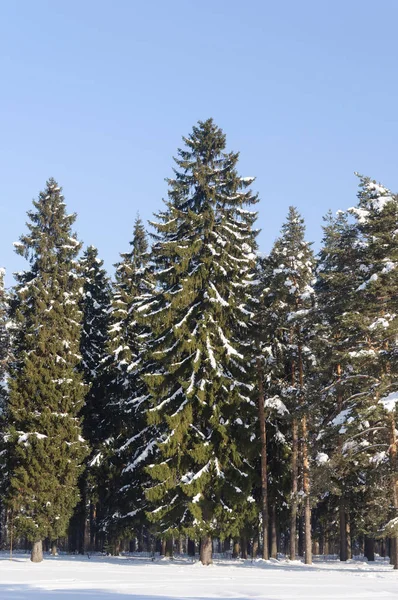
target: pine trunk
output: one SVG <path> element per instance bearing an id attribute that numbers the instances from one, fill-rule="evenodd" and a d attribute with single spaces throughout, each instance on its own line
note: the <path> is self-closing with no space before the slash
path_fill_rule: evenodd
<path id="1" fill-rule="evenodd" d="M 233 542 L 233 549 L 232 558 L 238 558 L 240 554 L 240 544 L 238 539 L 234 539 Z"/>
<path id="2" fill-rule="evenodd" d="M 43 561 L 43 549 L 42 540 L 40 540 L 33 543 L 31 553 L 31 561 L 35 563 L 38 563 Z"/>
<path id="3" fill-rule="evenodd" d="M 391 420 L 391 440 L 390 449 L 392 473 L 392 490 L 393 504 L 395 511 L 395 517 L 398 517 L 398 477 L 397 468 L 398 464 L 397 455 L 397 445 L 396 426 L 394 417 L 392 415 Z M 398 534 L 396 533 L 393 539 L 392 548 L 392 562 L 394 569 L 398 569 Z"/>
<path id="4" fill-rule="evenodd" d="M 269 559 L 269 549 L 268 530 L 269 524 L 268 501 L 267 461 L 267 445 L 266 426 L 264 402 L 263 375 L 260 359 L 257 359 L 258 387 L 258 409 L 260 429 L 261 453 L 261 477 L 262 499 L 262 520 L 263 550 L 262 557 L 265 561 Z"/>
<path id="5" fill-rule="evenodd" d="M 192 557 L 195 557 L 195 541 L 192 539 L 188 538 L 187 551 L 188 549 L 188 555 Z"/>
<path id="6" fill-rule="evenodd" d="M 252 547 L 252 559 L 256 559 L 258 552 L 259 546 L 259 542 L 258 535 L 256 535 L 253 540 Z"/>
<path id="7" fill-rule="evenodd" d="M 348 556 L 347 553 L 347 535 L 346 524 L 345 503 L 342 495 L 339 500 L 339 520 L 340 542 L 340 561 L 347 561 Z"/>
<path id="8" fill-rule="evenodd" d="M 374 539 L 366 536 L 365 537 L 364 554 L 370 563 L 371 562 L 375 561 L 374 543 Z"/>
<path id="9" fill-rule="evenodd" d="M 296 419 L 293 419 L 292 426 L 292 449 L 291 462 L 292 484 L 291 503 L 290 526 L 290 560 L 296 560 L 296 548 L 297 526 L 297 510 L 298 508 L 297 503 L 298 481 L 298 424 Z"/>
<path id="10" fill-rule="evenodd" d="M 246 536 L 242 534 L 241 539 L 241 558 L 243 559 L 247 559 L 248 557 L 248 541 Z"/>
<path id="11" fill-rule="evenodd" d="M 51 554 L 52 556 L 56 556 L 58 555 L 57 550 L 57 545 L 56 541 L 52 541 L 51 546 Z"/>
<path id="12" fill-rule="evenodd" d="M 276 506 L 274 502 L 271 511 L 271 557 L 276 559 L 277 557 L 278 548 L 277 537 L 277 525 Z"/>
<path id="13" fill-rule="evenodd" d="M 304 517 L 305 539 L 305 564 L 312 564 L 312 532 L 311 515 L 310 492 L 310 476 L 308 450 L 308 438 L 307 417 L 304 415 L 301 422 L 302 430 L 302 449 L 303 471 L 303 488 L 305 501 L 304 504 Z M 298 352 L 299 354 L 299 377 L 300 391 L 302 392 L 304 385 L 304 379 L 302 355 L 302 345 L 299 344 Z M 302 404 L 304 399 L 301 396 L 301 402 Z"/>
<path id="14" fill-rule="evenodd" d="M 212 564 L 212 539 L 210 535 L 204 535 L 201 539 L 200 556 L 200 560 L 202 564 L 206 566 Z"/>

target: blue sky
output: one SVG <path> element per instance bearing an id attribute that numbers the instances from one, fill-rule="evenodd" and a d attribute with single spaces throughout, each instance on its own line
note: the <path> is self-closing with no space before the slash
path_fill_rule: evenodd
<path id="1" fill-rule="evenodd" d="M 371 176 L 398 192 L 397 148 L 398 120 L 397 34 L 398 4 L 395 0 L 290 0 L 286 1 L 248 0 L 157 0 L 142 2 L 131 0 L 28 0 L 0 3 L 0 265 L 7 268 L 9 285 L 12 271 L 24 268 L 24 261 L 13 253 L 12 243 L 25 230 L 26 212 L 49 176 L 54 176 L 63 187 L 68 209 L 78 213 L 76 229 L 82 241 L 97 246 L 110 271 L 120 252 L 126 251 L 138 209 L 145 220 L 161 207 L 176 150 L 197 120 L 212 116 L 227 134 L 228 149 L 240 151 L 239 174 L 258 177 L 253 188 L 259 192 L 260 250 L 269 251 L 291 203 L 297 206 L 307 221 L 308 237 L 318 247 L 321 234 L 321 216 L 329 209 L 347 208 L 355 203 L 357 185 L 354 170 Z"/>

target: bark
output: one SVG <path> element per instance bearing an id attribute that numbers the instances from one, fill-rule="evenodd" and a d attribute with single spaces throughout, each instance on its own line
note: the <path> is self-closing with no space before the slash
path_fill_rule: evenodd
<path id="1" fill-rule="evenodd" d="M 42 540 L 38 540 L 40 541 L 35 541 L 32 546 L 31 555 L 31 561 L 35 563 L 38 563 L 43 561 L 43 549 Z"/>
<path id="2" fill-rule="evenodd" d="M 296 419 L 293 419 L 292 426 L 292 447 L 291 464 L 292 484 L 291 503 L 290 526 L 290 559 L 295 561 L 296 555 L 297 520 L 297 512 L 298 474 L 298 424 Z"/>
<path id="3" fill-rule="evenodd" d="M 232 558 L 238 558 L 240 554 L 240 548 L 239 539 L 235 538 L 233 542 L 233 549 Z"/>
<path id="4" fill-rule="evenodd" d="M 307 416 L 303 415 L 301 423 L 302 433 L 302 446 L 303 476 L 304 506 L 305 549 L 305 564 L 312 564 L 312 536 L 311 515 L 310 492 L 310 475 L 308 449 L 308 439 Z M 302 347 L 299 343 L 298 350 L 299 372 L 299 380 L 300 390 L 302 391 L 304 387 L 304 379 L 302 353 Z M 301 398 L 301 403 L 303 403 L 303 398 Z"/>
<path id="5" fill-rule="evenodd" d="M 342 495 L 339 500 L 339 520 L 340 528 L 339 526 L 340 532 L 340 561 L 347 561 L 348 557 L 347 552 L 347 537 L 346 522 L 345 503 L 344 498 Z"/>
<path id="6" fill-rule="evenodd" d="M 259 540 L 257 534 L 256 536 L 253 540 L 252 549 L 252 558 L 254 559 L 257 557 L 259 545 Z"/>
<path id="7" fill-rule="evenodd" d="M 161 553 L 160 551 L 161 556 L 166 556 L 166 539 L 164 538 L 162 538 L 161 543 Z"/>
<path id="8" fill-rule="evenodd" d="M 348 511 L 346 514 L 346 530 L 347 550 L 347 556 L 348 560 L 352 560 L 352 547 L 351 532 L 351 528 L 350 515 Z"/>
<path id="9" fill-rule="evenodd" d="M 276 508 L 275 501 L 272 506 L 271 513 L 271 557 L 276 559 L 277 557 L 278 548 L 277 539 L 277 525 L 276 520 L 277 522 Z"/>
<path id="10" fill-rule="evenodd" d="M 189 538 L 188 541 L 188 555 L 192 557 L 195 557 L 195 541 Z"/>
<path id="11" fill-rule="evenodd" d="M 394 415 L 391 418 L 391 434 L 390 455 L 392 475 L 392 490 L 393 504 L 395 511 L 395 517 L 398 517 L 398 471 L 397 446 L 396 425 Z M 392 562 L 394 569 L 398 569 L 398 534 L 396 534 L 392 540 Z"/>
<path id="12" fill-rule="evenodd" d="M 247 559 L 248 557 L 248 541 L 246 536 L 242 534 L 241 539 L 241 558 L 243 559 Z"/>
<path id="13" fill-rule="evenodd" d="M 261 455 L 261 479 L 262 501 L 261 510 L 262 508 L 262 520 L 263 550 L 262 557 L 265 561 L 269 559 L 269 547 L 268 532 L 269 524 L 268 501 L 268 489 L 267 466 L 267 442 L 266 423 L 264 403 L 265 399 L 264 395 L 263 380 L 263 372 L 260 359 L 258 357 L 257 362 L 258 388 L 258 410 L 260 429 Z"/>
<path id="14" fill-rule="evenodd" d="M 364 554 L 370 563 L 371 562 L 375 561 L 374 543 L 374 539 L 365 536 L 365 541 Z"/>
<path id="15" fill-rule="evenodd" d="M 168 538 L 166 541 L 165 552 L 165 556 L 168 557 L 173 557 L 173 538 Z"/>
<path id="16" fill-rule="evenodd" d="M 56 541 L 52 541 L 51 544 L 51 554 L 52 556 L 56 556 L 58 555 L 57 550 L 57 543 Z"/>
<path id="17" fill-rule="evenodd" d="M 200 556 L 200 560 L 202 564 L 206 566 L 212 564 L 212 539 L 210 535 L 204 535 L 201 539 Z"/>

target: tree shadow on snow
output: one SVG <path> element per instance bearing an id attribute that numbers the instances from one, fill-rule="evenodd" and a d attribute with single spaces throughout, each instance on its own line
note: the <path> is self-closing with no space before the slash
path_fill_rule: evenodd
<path id="1" fill-rule="evenodd" d="M 24 584 L 0 584 L 0 599 L 5 600 L 92 600 L 96 599 L 101 600 L 180 600 L 181 596 L 177 597 L 139 593 L 134 592 L 130 593 L 120 593 L 116 591 L 110 591 L 94 589 L 66 589 L 48 590 Z M 217 600 L 217 597 L 211 598 L 206 596 L 206 599 L 198 597 L 193 597 L 189 600 Z M 228 598 L 228 600 L 241 600 L 241 598 Z"/>

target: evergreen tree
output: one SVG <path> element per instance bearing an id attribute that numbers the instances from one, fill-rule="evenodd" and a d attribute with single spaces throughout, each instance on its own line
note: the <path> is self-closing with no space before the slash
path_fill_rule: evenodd
<path id="1" fill-rule="evenodd" d="M 256 404 L 251 399 L 255 377 L 251 363 L 251 344 L 247 337 L 249 313 L 246 306 L 254 283 L 255 237 L 252 227 L 257 214 L 245 209 L 258 201 L 248 188 L 254 179 L 239 177 L 236 170 L 238 154 L 225 152 L 225 136 L 211 119 L 198 124 L 184 141 L 186 147 L 177 151 L 175 178 L 169 180 L 169 199 L 163 212 L 158 215 L 159 222 L 153 223 L 155 230 L 153 252 L 157 290 L 150 302 L 139 309 L 154 332 L 148 355 L 153 364 L 145 378 L 151 394 L 152 406 L 148 413 L 149 423 L 164 425 L 159 444 L 160 457 L 147 469 L 154 481 L 146 496 L 155 506 L 148 516 L 158 525 L 161 535 L 169 536 L 183 532 L 201 539 L 201 560 L 205 565 L 211 561 L 212 536 L 240 535 L 254 499 L 251 495 L 252 467 L 248 459 Z"/>
<path id="2" fill-rule="evenodd" d="M 121 254 L 122 261 L 116 265 L 116 279 L 113 293 L 108 356 L 105 367 L 107 381 L 106 400 L 106 415 L 102 425 L 105 444 L 103 469 L 110 481 L 106 496 L 103 500 L 103 523 L 106 530 L 111 551 L 116 551 L 121 536 L 135 528 L 145 526 L 145 513 L 146 503 L 143 491 L 148 478 L 143 469 L 156 451 L 155 428 L 146 424 L 146 412 L 149 400 L 147 389 L 141 375 L 147 368 L 144 358 L 145 350 L 150 332 L 147 326 L 142 324 L 139 315 L 140 306 L 147 301 L 153 290 L 152 278 L 149 267 L 149 258 L 147 236 L 140 216 L 135 220 L 131 252 Z"/>
<path id="3" fill-rule="evenodd" d="M 80 351 L 82 358 L 79 369 L 82 373 L 87 392 L 81 414 L 83 418 L 83 434 L 91 449 L 91 453 L 86 460 L 86 468 L 79 482 L 81 501 L 77 508 L 72 530 L 76 531 L 75 548 L 84 553 L 85 549 L 94 541 L 96 533 L 95 523 L 96 501 L 98 496 L 100 483 L 96 477 L 96 469 L 90 466 L 98 452 L 99 447 L 102 442 L 101 435 L 101 424 L 104 418 L 105 407 L 104 398 L 104 365 L 107 355 L 108 332 L 110 317 L 111 294 L 110 285 L 103 263 L 98 257 L 98 252 L 95 247 L 89 246 L 80 260 L 80 268 L 82 280 L 80 307 L 82 312 L 82 326 L 80 342 Z"/>
<path id="4" fill-rule="evenodd" d="M 270 398 L 266 405 L 277 410 L 280 415 L 289 415 L 291 426 L 291 474 L 292 482 L 290 503 L 291 509 L 290 538 L 290 556 L 294 560 L 295 554 L 298 509 L 300 496 L 304 503 L 305 537 L 305 562 L 310 565 L 312 559 L 311 524 L 309 439 L 308 417 L 311 406 L 310 384 L 315 361 L 313 346 L 314 333 L 312 316 L 314 301 L 314 292 L 312 285 L 314 280 L 315 260 L 309 243 L 305 241 L 305 229 L 303 220 L 294 207 L 290 207 L 288 216 L 281 233 L 272 250 L 269 259 L 270 280 L 267 288 L 269 317 L 266 325 L 269 342 L 268 350 L 270 357 L 268 362 L 270 371 L 268 394 Z M 299 477 L 301 471 L 302 490 L 299 490 Z"/>
<path id="5" fill-rule="evenodd" d="M 33 203 L 35 209 L 28 212 L 28 232 L 15 244 L 17 252 L 29 262 L 30 269 L 18 274 L 12 302 L 12 316 L 16 324 L 14 355 L 9 378 L 10 390 L 7 408 L 10 483 L 8 501 L 14 512 L 17 528 L 33 543 L 32 561 L 42 560 L 42 540 L 48 538 L 55 540 L 65 534 L 72 511 L 79 498 L 77 482 L 86 449 L 86 445 L 81 435 L 79 415 L 84 397 L 85 387 L 77 368 L 80 361 L 79 347 L 81 314 L 78 306 L 80 281 L 76 261 L 80 244 L 70 229 L 76 217 L 66 213 L 61 188 L 50 178 L 45 189 Z"/>

